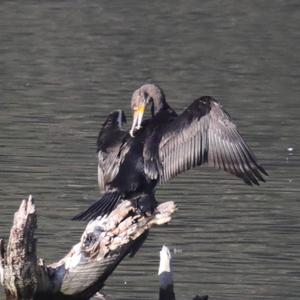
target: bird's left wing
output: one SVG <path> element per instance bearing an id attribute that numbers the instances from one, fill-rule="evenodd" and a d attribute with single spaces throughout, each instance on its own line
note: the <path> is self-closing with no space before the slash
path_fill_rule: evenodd
<path id="1" fill-rule="evenodd" d="M 206 163 L 210 166 L 220 169 L 239 177 L 246 183 L 250 185 L 254 184 L 258 185 L 260 181 L 265 181 L 262 174 L 268 175 L 263 167 L 258 164 L 254 155 L 239 133 L 235 125 L 227 114 L 222 109 L 220 104 L 211 97 L 205 96 L 196 100 L 177 118 L 166 126 L 163 131 L 159 146 L 159 155 L 160 161 L 163 167 L 160 176 L 160 181 L 165 182 L 176 175 L 193 167 Z"/>

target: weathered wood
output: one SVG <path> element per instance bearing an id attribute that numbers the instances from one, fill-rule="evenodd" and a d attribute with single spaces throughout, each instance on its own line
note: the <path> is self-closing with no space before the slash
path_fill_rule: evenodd
<path id="1" fill-rule="evenodd" d="M 31 299 L 37 289 L 36 264 L 37 266 L 36 251 L 36 241 L 34 238 L 34 232 L 36 228 L 36 219 L 35 208 L 30 195 L 28 200 L 23 200 L 18 211 L 15 213 L 14 218 L 13 225 L 11 229 L 6 254 L 3 248 L 2 251 L 2 265 L 3 273 L 2 280 L 7 296 L 12 299 Z"/>
<path id="2" fill-rule="evenodd" d="M 153 226 L 165 224 L 171 220 L 171 215 L 176 209 L 174 202 L 167 202 L 158 206 L 152 216 L 145 216 L 137 211 L 128 200 L 123 202 L 108 216 L 94 220 L 87 225 L 79 243 L 73 246 L 67 255 L 59 261 L 50 265 L 45 264 L 43 260 L 38 260 L 36 256 L 36 241 L 33 236 L 36 228 L 36 216 L 35 207 L 30 196 L 28 200 L 23 200 L 19 209 L 15 216 L 6 253 L 2 241 L 1 261 L 0 268 L 1 282 L 4 286 L 8 299 L 22 299 L 26 300 L 37 299 L 51 299 L 55 300 L 66 299 L 88 299 L 103 287 L 105 281 L 124 257 L 142 244 L 147 235 L 148 230 Z"/>

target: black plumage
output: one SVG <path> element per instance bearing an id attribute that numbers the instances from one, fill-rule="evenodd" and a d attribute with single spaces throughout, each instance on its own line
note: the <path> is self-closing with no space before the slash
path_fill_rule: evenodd
<path id="1" fill-rule="evenodd" d="M 240 178 L 247 184 L 259 185 L 260 181 L 265 181 L 264 177 L 267 173 L 262 166 L 258 164 L 256 158 L 239 133 L 234 123 L 218 102 L 210 96 L 204 96 L 197 99 L 179 115 L 167 104 L 165 95 L 159 86 L 147 83 L 135 91 L 132 97 L 131 104 L 133 111 L 133 123 L 128 135 L 121 127 L 115 126 L 117 122 L 105 122 L 111 126 L 104 125 L 98 139 L 98 153 L 100 173 L 100 182 L 106 193 L 103 199 L 98 201 L 98 207 L 95 203 L 93 208 L 89 209 L 88 220 L 108 212 L 122 199 L 129 199 L 136 202 L 141 209 L 147 211 L 152 210 L 156 203 L 154 196 L 154 189 L 159 182 L 163 183 L 181 173 L 198 165 L 207 164 L 212 167 L 223 170 Z M 151 108 L 151 117 L 143 121 L 143 115 L 147 106 Z M 114 205 L 109 204 L 107 193 L 111 193 L 114 200 Z M 107 137 L 101 139 L 100 136 Z"/>
<path id="2" fill-rule="evenodd" d="M 119 154 L 121 145 L 122 145 L 123 141 L 128 134 L 123 128 L 123 126 L 126 122 L 126 118 L 124 112 L 121 110 L 116 110 L 109 114 L 100 131 L 97 140 L 98 169 L 98 182 L 100 190 L 104 192 L 108 189 L 109 184 L 113 179 L 116 175 L 116 171 L 118 171 L 120 163 L 121 163 Z"/>
<path id="3" fill-rule="evenodd" d="M 265 181 L 262 174 L 268 175 L 263 167 L 258 164 L 256 158 L 239 133 L 235 125 L 231 120 L 228 114 L 222 110 L 221 105 L 211 97 L 205 96 L 196 100 L 175 120 L 162 130 L 161 139 L 159 145 L 159 153 L 154 155 L 160 160 L 163 166 L 160 176 L 160 180 L 164 182 L 184 171 L 196 166 L 206 163 L 210 166 L 225 171 L 243 179 L 245 183 L 259 185 L 259 181 Z"/>
<path id="4" fill-rule="evenodd" d="M 90 220 L 109 213 L 114 209 L 119 202 L 126 199 L 132 201 L 141 210 L 146 213 L 151 213 L 156 205 L 154 190 L 157 180 L 152 180 L 145 175 L 143 167 L 143 160 L 142 156 L 143 150 L 143 143 L 146 136 L 139 132 L 140 138 L 132 138 L 127 131 L 123 131 L 123 124 L 127 121 L 123 111 L 119 110 L 111 113 L 103 124 L 98 136 L 97 143 L 98 165 L 98 182 L 100 189 L 103 194 L 100 199 L 83 212 L 75 216 L 72 220 Z"/>
<path id="5" fill-rule="evenodd" d="M 191 168 L 206 163 L 210 166 L 216 168 L 221 169 L 243 179 L 245 183 L 259 185 L 259 181 L 265 181 L 262 174 L 267 175 L 267 173 L 262 166 L 258 164 L 254 155 L 240 134 L 229 116 L 222 108 L 219 102 L 209 96 L 203 96 L 197 99 L 191 104 L 179 115 L 174 112 L 166 102 L 165 97 L 163 92 L 159 93 L 160 88 L 154 85 L 148 84 L 143 86 L 135 92 L 132 101 L 132 107 L 140 106 L 144 103 L 151 106 L 152 118 L 146 121 L 144 126 L 149 126 L 148 123 L 155 123 L 146 138 L 143 152 L 145 172 L 150 178 L 154 179 L 158 178 L 161 182 L 165 182 L 172 178 L 178 174 Z M 131 131 L 131 135 L 135 134 L 135 127 L 140 127 L 140 124 L 134 122 Z M 141 119 L 140 115 L 133 119 Z M 151 92 L 154 88 L 155 92 Z"/>

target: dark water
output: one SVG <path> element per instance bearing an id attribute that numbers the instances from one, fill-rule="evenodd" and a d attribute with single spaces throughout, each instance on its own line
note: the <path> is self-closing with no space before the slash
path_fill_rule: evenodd
<path id="1" fill-rule="evenodd" d="M 235 178 L 204 168 L 191 171 L 159 189 L 157 197 L 160 201 L 175 200 L 179 209 L 169 227 L 155 228 L 143 248 L 135 258 L 124 261 L 107 283 L 106 291 L 116 299 L 157 299 L 158 280 L 157 275 L 159 252 L 162 243 L 174 249 L 176 293 L 178 299 L 189 299 L 197 293 L 210 295 L 212 299 L 300 299 L 300 203 L 299 198 L 300 100 L 300 9 L 299 1 L 150 1 L 69 1 L 11 1 L 1 1 L 0 8 L 0 234 L 7 238 L 13 215 L 22 198 L 32 193 L 35 198 L 39 216 L 38 243 L 39 255 L 53 261 L 65 254 L 69 247 L 78 240 L 83 224 L 68 221 L 72 216 L 92 202 L 97 196 L 95 141 L 98 130 L 106 115 L 113 109 L 122 108 L 129 114 L 129 101 L 132 91 L 144 82 L 153 80 L 163 87 L 171 104 L 179 110 L 200 95 L 211 94 L 221 101 L 237 123 L 240 130 L 270 174 L 268 182 L 258 188 L 250 188 Z"/>

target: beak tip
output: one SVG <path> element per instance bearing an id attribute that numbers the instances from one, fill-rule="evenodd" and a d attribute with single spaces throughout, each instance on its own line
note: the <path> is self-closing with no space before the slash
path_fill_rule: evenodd
<path id="1" fill-rule="evenodd" d="M 134 137 L 133 130 L 130 130 L 129 133 L 129 134 L 133 139 Z"/>

